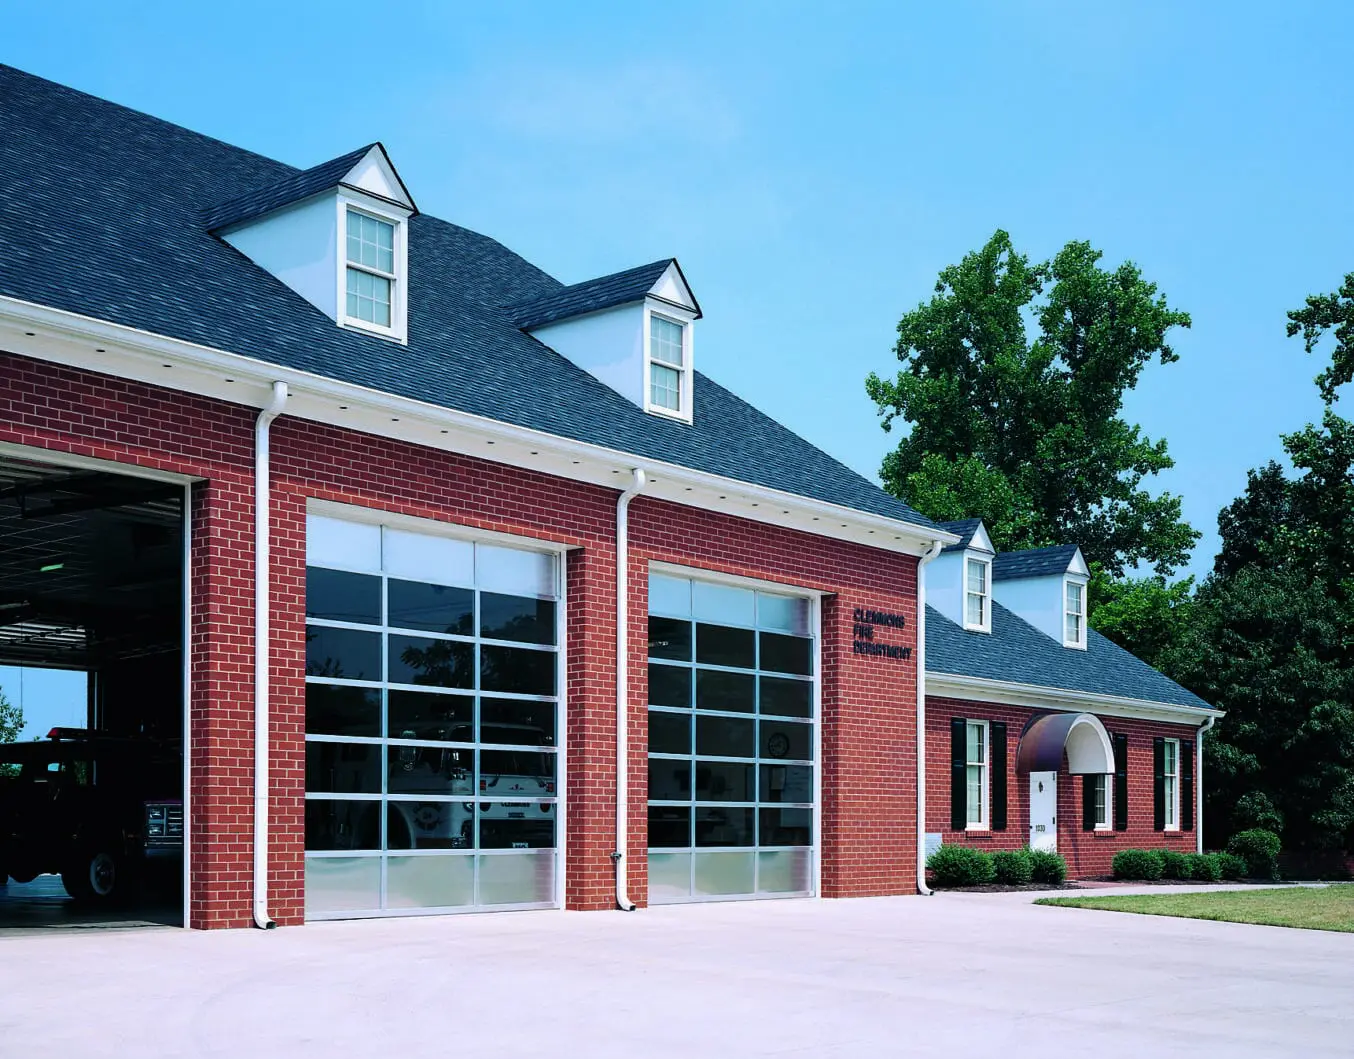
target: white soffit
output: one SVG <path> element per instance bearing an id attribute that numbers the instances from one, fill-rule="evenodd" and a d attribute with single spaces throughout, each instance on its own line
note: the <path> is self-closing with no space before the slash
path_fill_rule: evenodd
<path id="1" fill-rule="evenodd" d="M 285 381 L 293 393 L 284 417 L 301 418 L 619 490 L 627 487 L 632 467 L 643 467 L 650 477 L 645 496 L 913 556 L 921 555 L 935 539 L 954 544 L 957 536 L 834 504 L 687 468 L 381 392 L 305 372 L 16 299 L 0 298 L 0 347 L 21 355 L 258 408 L 268 405 L 273 381 Z"/>

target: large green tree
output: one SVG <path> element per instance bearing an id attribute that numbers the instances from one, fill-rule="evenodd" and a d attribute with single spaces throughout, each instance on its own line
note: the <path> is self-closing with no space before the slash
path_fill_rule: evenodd
<path id="1" fill-rule="evenodd" d="M 20 707 L 11 703 L 0 688 L 0 743 L 11 743 L 16 741 L 24 726 L 24 720 L 22 711 Z"/>
<path id="2" fill-rule="evenodd" d="M 1032 262 L 999 230 L 984 246 L 941 272 L 932 298 L 904 316 L 898 326 L 897 355 L 903 366 L 892 381 L 871 373 L 866 385 L 887 430 L 899 419 L 911 428 L 880 469 L 886 488 L 935 519 L 982 516 L 999 549 L 1077 542 L 1088 560 L 1116 577 L 1144 562 L 1164 577 L 1185 561 L 1198 535 L 1182 518 L 1179 497 L 1145 489 L 1144 480 L 1172 466 L 1164 441 L 1152 441 L 1121 417 L 1123 399 L 1149 362 L 1172 363 L 1177 357 L 1166 338 L 1173 328 L 1190 326 L 1189 314 L 1175 310 L 1131 262 L 1110 270 L 1100 267 L 1101 253 L 1085 242 L 1070 242 L 1048 262 Z"/>
<path id="3" fill-rule="evenodd" d="M 1309 297 L 1306 308 L 1289 314 L 1289 335 L 1301 333 L 1309 352 L 1322 347 L 1328 334 L 1336 339 L 1332 366 L 1316 380 L 1328 404 L 1321 422 L 1282 437 L 1292 472 L 1273 462 L 1249 474 L 1246 492 L 1219 514 L 1221 545 L 1212 574 L 1198 592 L 1187 632 L 1177 647 L 1164 653 L 1163 667 L 1173 676 L 1227 712 L 1206 745 L 1207 811 L 1220 833 L 1252 825 L 1282 830 L 1286 846 L 1301 850 L 1354 849 L 1354 424 L 1334 413 L 1338 387 L 1350 379 L 1354 284 L 1351 276 L 1340 296 Z"/>

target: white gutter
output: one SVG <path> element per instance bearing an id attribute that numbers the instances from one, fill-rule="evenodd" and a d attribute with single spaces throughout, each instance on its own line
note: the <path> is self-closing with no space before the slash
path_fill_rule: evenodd
<path id="1" fill-rule="evenodd" d="M 616 513 L 616 553 L 617 575 L 616 617 L 617 621 L 616 651 L 616 766 L 615 847 L 611 855 L 615 868 L 615 898 L 620 910 L 633 911 L 635 906 L 628 896 L 628 751 L 628 652 L 629 648 L 628 631 L 628 511 L 631 500 L 643 490 L 647 482 L 646 472 L 638 467 L 632 469 L 632 484 L 618 497 Z"/>
<path id="2" fill-rule="evenodd" d="M 1183 723 L 1196 723 L 1200 717 L 1222 717 L 1225 711 L 1202 707 L 1191 707 L 1111 695 L 1105 695 L 959 674 L 933 673 L 927 678 L 938 691 L 949 696 L 969 700 L 985 700 L 1046 709 L 1085 711 L 1111 716 L 1118 716 Z"/>
<path id="3" fill-rule="evenodd" d="M 926 596 L 925 567 L 940 554 L 946 542 L 938 538 L 919 559 L 917 570 L 917 593 L 916 648 L 915 652 L 917 697 L 916 716 L 916 758 L 917 818 L 916 831 L 917 851 L 916 880 L 918 892 L 929 897 L 933 892 L 925 882 L 926 786 L 926 702 L 925 638 L 926 632 Z"/>
<path id="4" fill-rule="evenodd" d="M 643 458 L 651 477 L 673 488 L 672 501 L 882 549 L 917 554 L 915 549 L 943 536 L 947 544 L 959 541 L 956 535 L 833 503 L 637 455 L 394 394 L 136 328 L 9 297 L 0 297 L 0 346 L 23 355 L 238 403 L 244 387 L 285 382 L 299 395 L 289 415 L 465 454 L 467 440 L 524 447 L 537 460 L 526 459 L 527 453 L 498 455 L 498 461 L 530 467 L 552 474 L 614 487 L 611 471 Z M 4 331 L 22 336 L 9 345 Z M 546 456 L 555 457 L 558 465 L 542 463 Z"/>
<path id="5" fill-rule="evenodd" d="M 1207 720 L 1199 729 L 1196 744 L 1196 757 L 1195 776 L 1196 788 L 1194 809 L 1196 817 L 1195 823 L 1196 837 L 1196 851 L 1200 854 L 1204 853 L 1203 822 L 1203 757 L 1204 735 L 1215 725 L 1216 717 L 1210 716 Z"/>
<path id="6" fill-rule="evenodd" d="M 273 381 L 271 402 L 260 413 L 255 423 L 254 540 L 255 561 L 254 638 L 254 767 L 253 916 L 255 924 L 262 929 L 270 929 L 276 926 L 268 912 L 269 765 L 270 752 L 269 719 L 270 577 L 270 425 L 288 403 L 289 391 L 285 382 Z"/>

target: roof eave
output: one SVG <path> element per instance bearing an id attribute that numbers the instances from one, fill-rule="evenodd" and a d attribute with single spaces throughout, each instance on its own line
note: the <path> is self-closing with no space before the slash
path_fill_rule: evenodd
<path id="1" fill-rule="evenodd" d="M 1187 718 L 1203 719 L 1222 717 L 1226 712 L 1207 706 L 1190 706 L 1088 692 L 928 670 L 925 676 L 927 692 L 974 701 L 987 701 L 1045 709 L 1078 711 L 1181 723 Z"/>
<path id="2" fill-rule="evenodd" d="M 958 537 L 942 530 L 581 441 L 373 389 L 171 337 L 9 297 L 0 297 L 0 347 L 24 355 L 253 407 L 268 405 L 274 380 L 286 383 L 294 392 L 287 415 L 511 465 L 615 489 L 622 489 L 621 476 L 634 466 L 643 467 L 655 483 L 644 495 L 875 548 L 919 556 L 938 540 L 948 544 Z"/>

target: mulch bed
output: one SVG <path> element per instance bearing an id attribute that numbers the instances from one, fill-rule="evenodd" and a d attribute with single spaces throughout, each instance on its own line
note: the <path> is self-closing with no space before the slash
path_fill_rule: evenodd
<path id="1" fill-rule="evenodd" d="M 1079 883 L 1070 881 L 1059 884 L 1038 883 L 1020 884 L 1002 884 L 994 883 L 971 886 L 936 888 L 948 892 L 996 893 L 1005 892 L 1039 891 L 1060 890 L 1082 890 L 1087 888 Z"/>

